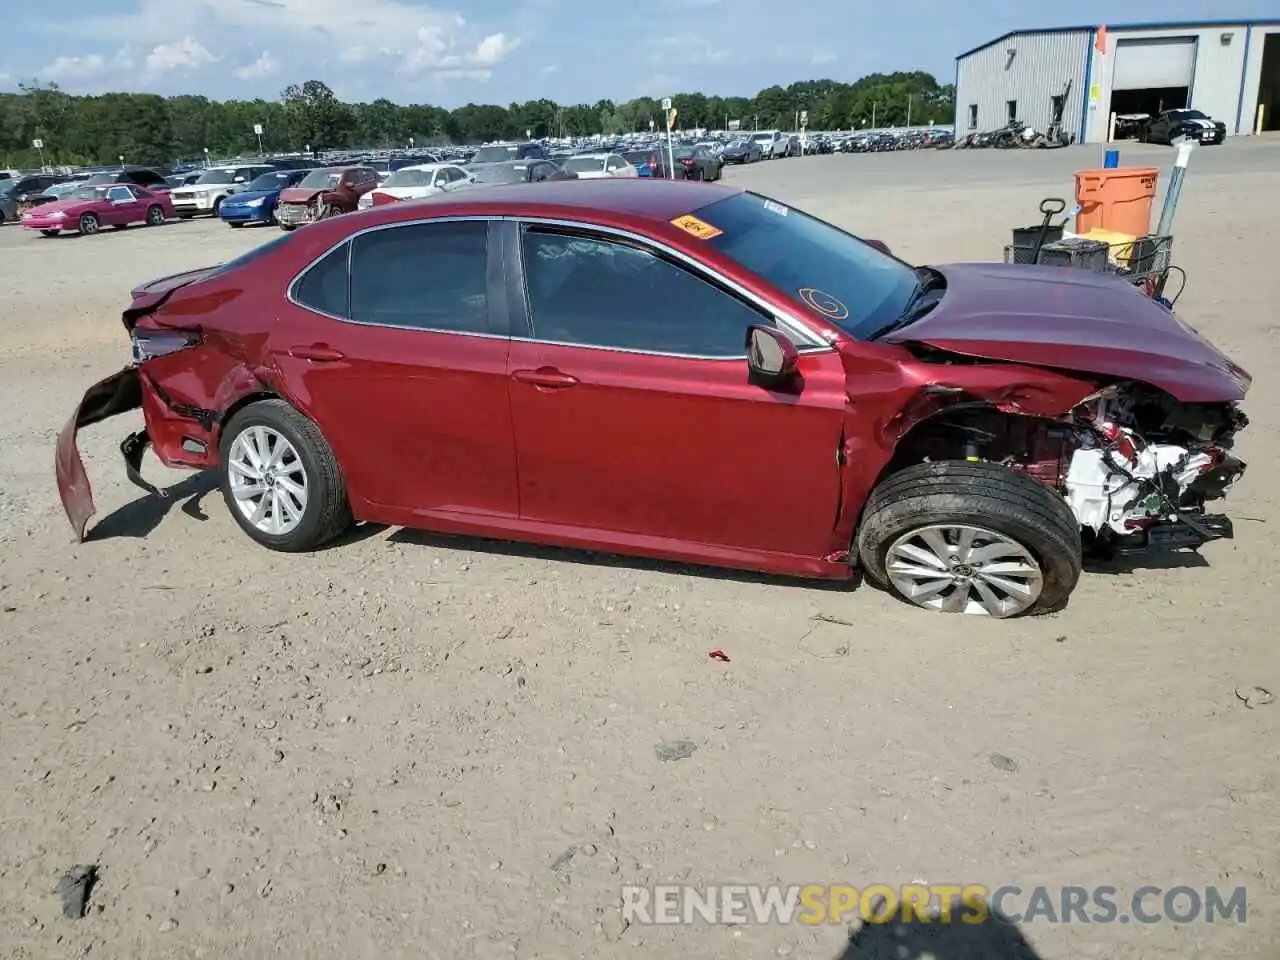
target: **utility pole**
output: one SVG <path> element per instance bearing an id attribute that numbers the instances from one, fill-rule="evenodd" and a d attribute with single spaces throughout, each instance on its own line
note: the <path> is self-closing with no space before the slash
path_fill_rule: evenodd
<path id="1" fill-rule="evenodd" d="M 873 101 L 872 121 L 871 124 L 872 129 L 877 129 L 876 122 L 876 113 L 878 105 L 878 101 Z"/>
<path id="2" fill-rule="evenodd" d="M 911 119 L 913 100 L 913 95 L 909 94 L 908 97 L 907 116 L 906 125 L 909 129 L 911 126 Z"/>

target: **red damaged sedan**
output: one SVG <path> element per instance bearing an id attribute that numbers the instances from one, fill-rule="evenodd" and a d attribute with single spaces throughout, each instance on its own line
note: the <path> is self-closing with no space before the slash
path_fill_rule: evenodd
<path id="1" fill-rule="evenodd" d="M 1231 451 L 1250 377 L 1164 307 L 1121 279 L 1057 268 L 977 264 L 916 266 L 797 209 L 740 189 L 677 182 L 606 180 L 495 187 L 386 206 L 318 223 L 221 265 L 159 280 L 135 290 L 125 319 L 135 363 L 91 388 L 57 441 L 56 478 L 71 525 L 81 538 L 95 507 L 76 443 L 78 429 L 141 406 L 146 428 L 121 444 L 130 478 L 152 491 L 138 471 L 148 444 L 166 466 L 217 470 L 231 515 L 252 540 L 278 551 L 312 550 L 360 520 L 823 578 L 848 578 L 856 568 L 904 600 L 930 610 L 1004 617 L 1059 608 L 1078 582 L 1084 549 L 1193 548 L 1232 534 L 1229 519 L 1206 512 L 1245 469 Z"/>

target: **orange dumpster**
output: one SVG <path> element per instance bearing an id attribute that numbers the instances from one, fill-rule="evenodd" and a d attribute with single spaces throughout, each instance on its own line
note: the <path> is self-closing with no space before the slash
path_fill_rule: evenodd
<path id="1" fill-rule="evenodd" d="M 1141 237 L 1151 233 L 1151 211 L 1159 173 L 1156 167 L 1082 170 L 1075 174 L 1076 200 L 1081 208 L 1075 219 L 1073 232 L 1084 235 L 1095 228 Z"/>

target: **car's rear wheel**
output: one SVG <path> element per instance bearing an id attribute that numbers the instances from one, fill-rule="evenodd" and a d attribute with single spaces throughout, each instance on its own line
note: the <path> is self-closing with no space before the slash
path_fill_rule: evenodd
<path id="1" fill-rule="evenodd" d="M 167 219 L 163 208 L 158 205 L 153 205 L 147 210 L 146 223 L 149 226 L 156 226 L 163 225 Z"/>
<path id="2" fill-rule="evenodd" d="M 78 224 L 79 232 L 85 235 L 91 235 L 99 232 L 101 225 L 99 218 L 95 214 L 89 213 L 85 213 L 80 216 Z"/>
<path id="3" fill-rule="evenodd" d="M 281 399 L 255 402 L 236 413 L 224 428 L 220 444 L 221 484 L 225 501 L 235 521 L 252 539 L 271 549 L 286 552 L 313 550 L 342 533 L 353 521 L 339 464 L 316 424 Z"/>
<path id="4" fill-rule="evenodd" d="M 1061 607 L 1078 582 L 1082 562 L 1079 523 L 1063 498 L 1039 481 L 994 463 L 944 461 L 914 465 L 889 476 L 871 493 L 857 536 L 857 557 L 869 578 L 907 602 L 934 611 L 1004 617 L 1051 612 Z"/>

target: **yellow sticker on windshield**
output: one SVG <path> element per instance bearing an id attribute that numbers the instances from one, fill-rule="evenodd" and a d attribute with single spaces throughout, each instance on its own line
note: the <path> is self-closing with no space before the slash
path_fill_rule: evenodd
<path id="1" fill-rule="evenodd" d="M 692 215 L 685 215 L 670 221 L 672 225 L 702 240 L 709 240 L 722 235 L 723 231 L 703 221 Z"/>

